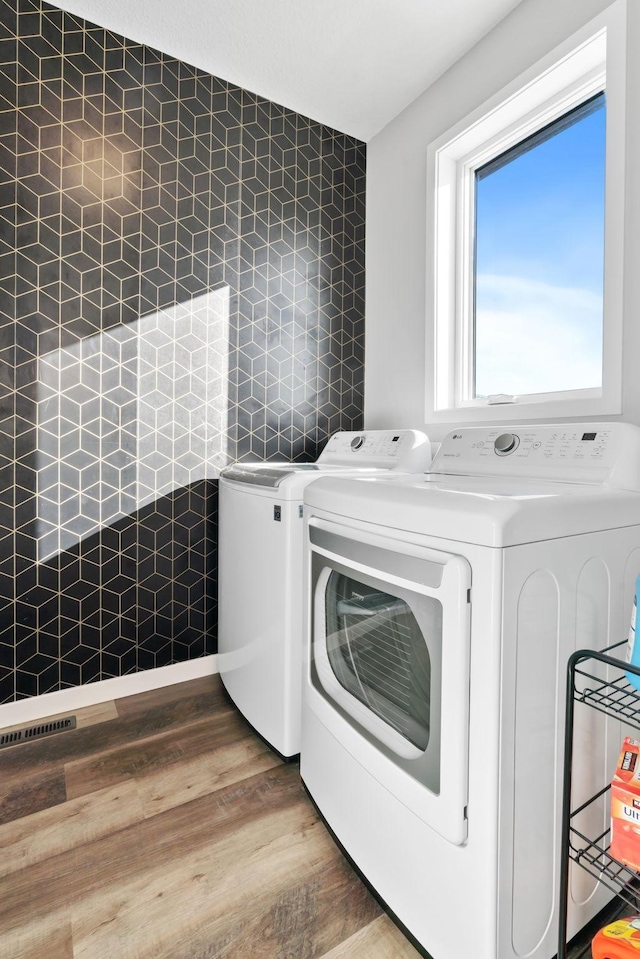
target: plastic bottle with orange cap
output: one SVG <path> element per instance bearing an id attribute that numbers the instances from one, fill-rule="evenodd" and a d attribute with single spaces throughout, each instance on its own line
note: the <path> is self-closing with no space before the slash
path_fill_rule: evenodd
<path id="1" fill-rule="evenodd" d="M 619 919 L 609 924 L 599 931 L 593 939 L 591 948 L 593 959 L 640 959 L 640 916 L 636 915 Z"/>

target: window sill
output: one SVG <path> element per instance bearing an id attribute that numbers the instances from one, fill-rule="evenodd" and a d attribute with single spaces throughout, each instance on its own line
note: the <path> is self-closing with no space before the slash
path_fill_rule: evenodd
<path id="1" fill-rule="evenodd" d="M 452 423 L 459 426 L 483 422 L 514 422 L 527 421 L 544 422 L 555 419 L 565 420 L 569 418 L 587 419 L 596 416 L 613 416 L 621 414 L 621 397 L 596 396 L 591 398 L 577 398 L 532 401 L 522 400 L 514 403 L 469 405 L 439 409 L 426 410 L 426 422 Z"/>

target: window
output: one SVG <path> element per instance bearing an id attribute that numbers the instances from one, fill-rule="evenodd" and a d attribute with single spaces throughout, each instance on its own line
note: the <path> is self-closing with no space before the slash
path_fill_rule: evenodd
<path id="1" fill-rule="evenodd" d="M 433 189 L 434 371 L 433 403 L 427 418 L 464 420 L 504 418 L 507 403 L 509 419 L 620 413 L 621 371 L 621 276 L 623 211 L 624 117 L 623 14 L 616 3 L 604 17 L 592 24 L 431 147 L 429 161 Z"/>
<path id="2" fill-rule="evenodd" d="M 605 149 L 605 94 L 600 93 L 475 171 L 475 251 L 474 264 L 472 398 L 487 399 L 492 394 L 532 395 L 602 387 Z"/>

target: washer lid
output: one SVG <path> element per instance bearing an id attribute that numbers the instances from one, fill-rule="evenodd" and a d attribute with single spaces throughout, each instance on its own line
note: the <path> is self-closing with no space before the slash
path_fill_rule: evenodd
<path id="1" fill-rule="evenodd" d="M 235 486 L 249 495 L 271 496 L 283 501 L 287 500 L 302 501 L 303 492 L 306 487 L 322 476 L 387 476 L 400 475 L 394 471 L 365 467 L 350 467 L 318 464 L 264 463 L 260 464 L 237 464 L 224 468 L 219 475 L 221 483 Z"/>
<path id="2" fill-rule="evenodd" d="M 315 464 L 284 464 L 280 466 L 263 464 L 235 464 L 223 469 L 219 475 L 234 482 L 271 488 L 277 488 L 287 478 L 297 473 L 304 472 L 319 472 L 319 467 Z"/>
<path id="3" fill-rule="evenodd" d="M 304 501 L 309 507 L 330 512 L 337 517 L 454 541 L 496 547 L 516 545 L 640 524 L 640 493 L 594 486 L 510 478 L 432 474 L 425 476 L 388 477 L 382 483 L 376 478 L 335 478 L 330 482 L 320 479 L 305 490 Z"/>

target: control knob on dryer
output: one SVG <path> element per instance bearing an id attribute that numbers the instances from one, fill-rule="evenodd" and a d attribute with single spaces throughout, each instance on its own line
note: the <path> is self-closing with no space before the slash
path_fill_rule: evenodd
<path id="1" fill-rule="evenodd" d="M 497 455 L 507 455 L 515 450 L 519 444 L 519 437 L 515 434 L 506 432 L 497 437 L 494 443 L 494 450 Z"/>
<path id="2" fill-rule="evenodd" d="M 358 435 L 352 439 L 350 446 L 352 450 L 356 451 L 362 447 L 365 441 L 363 435 Z"/>

